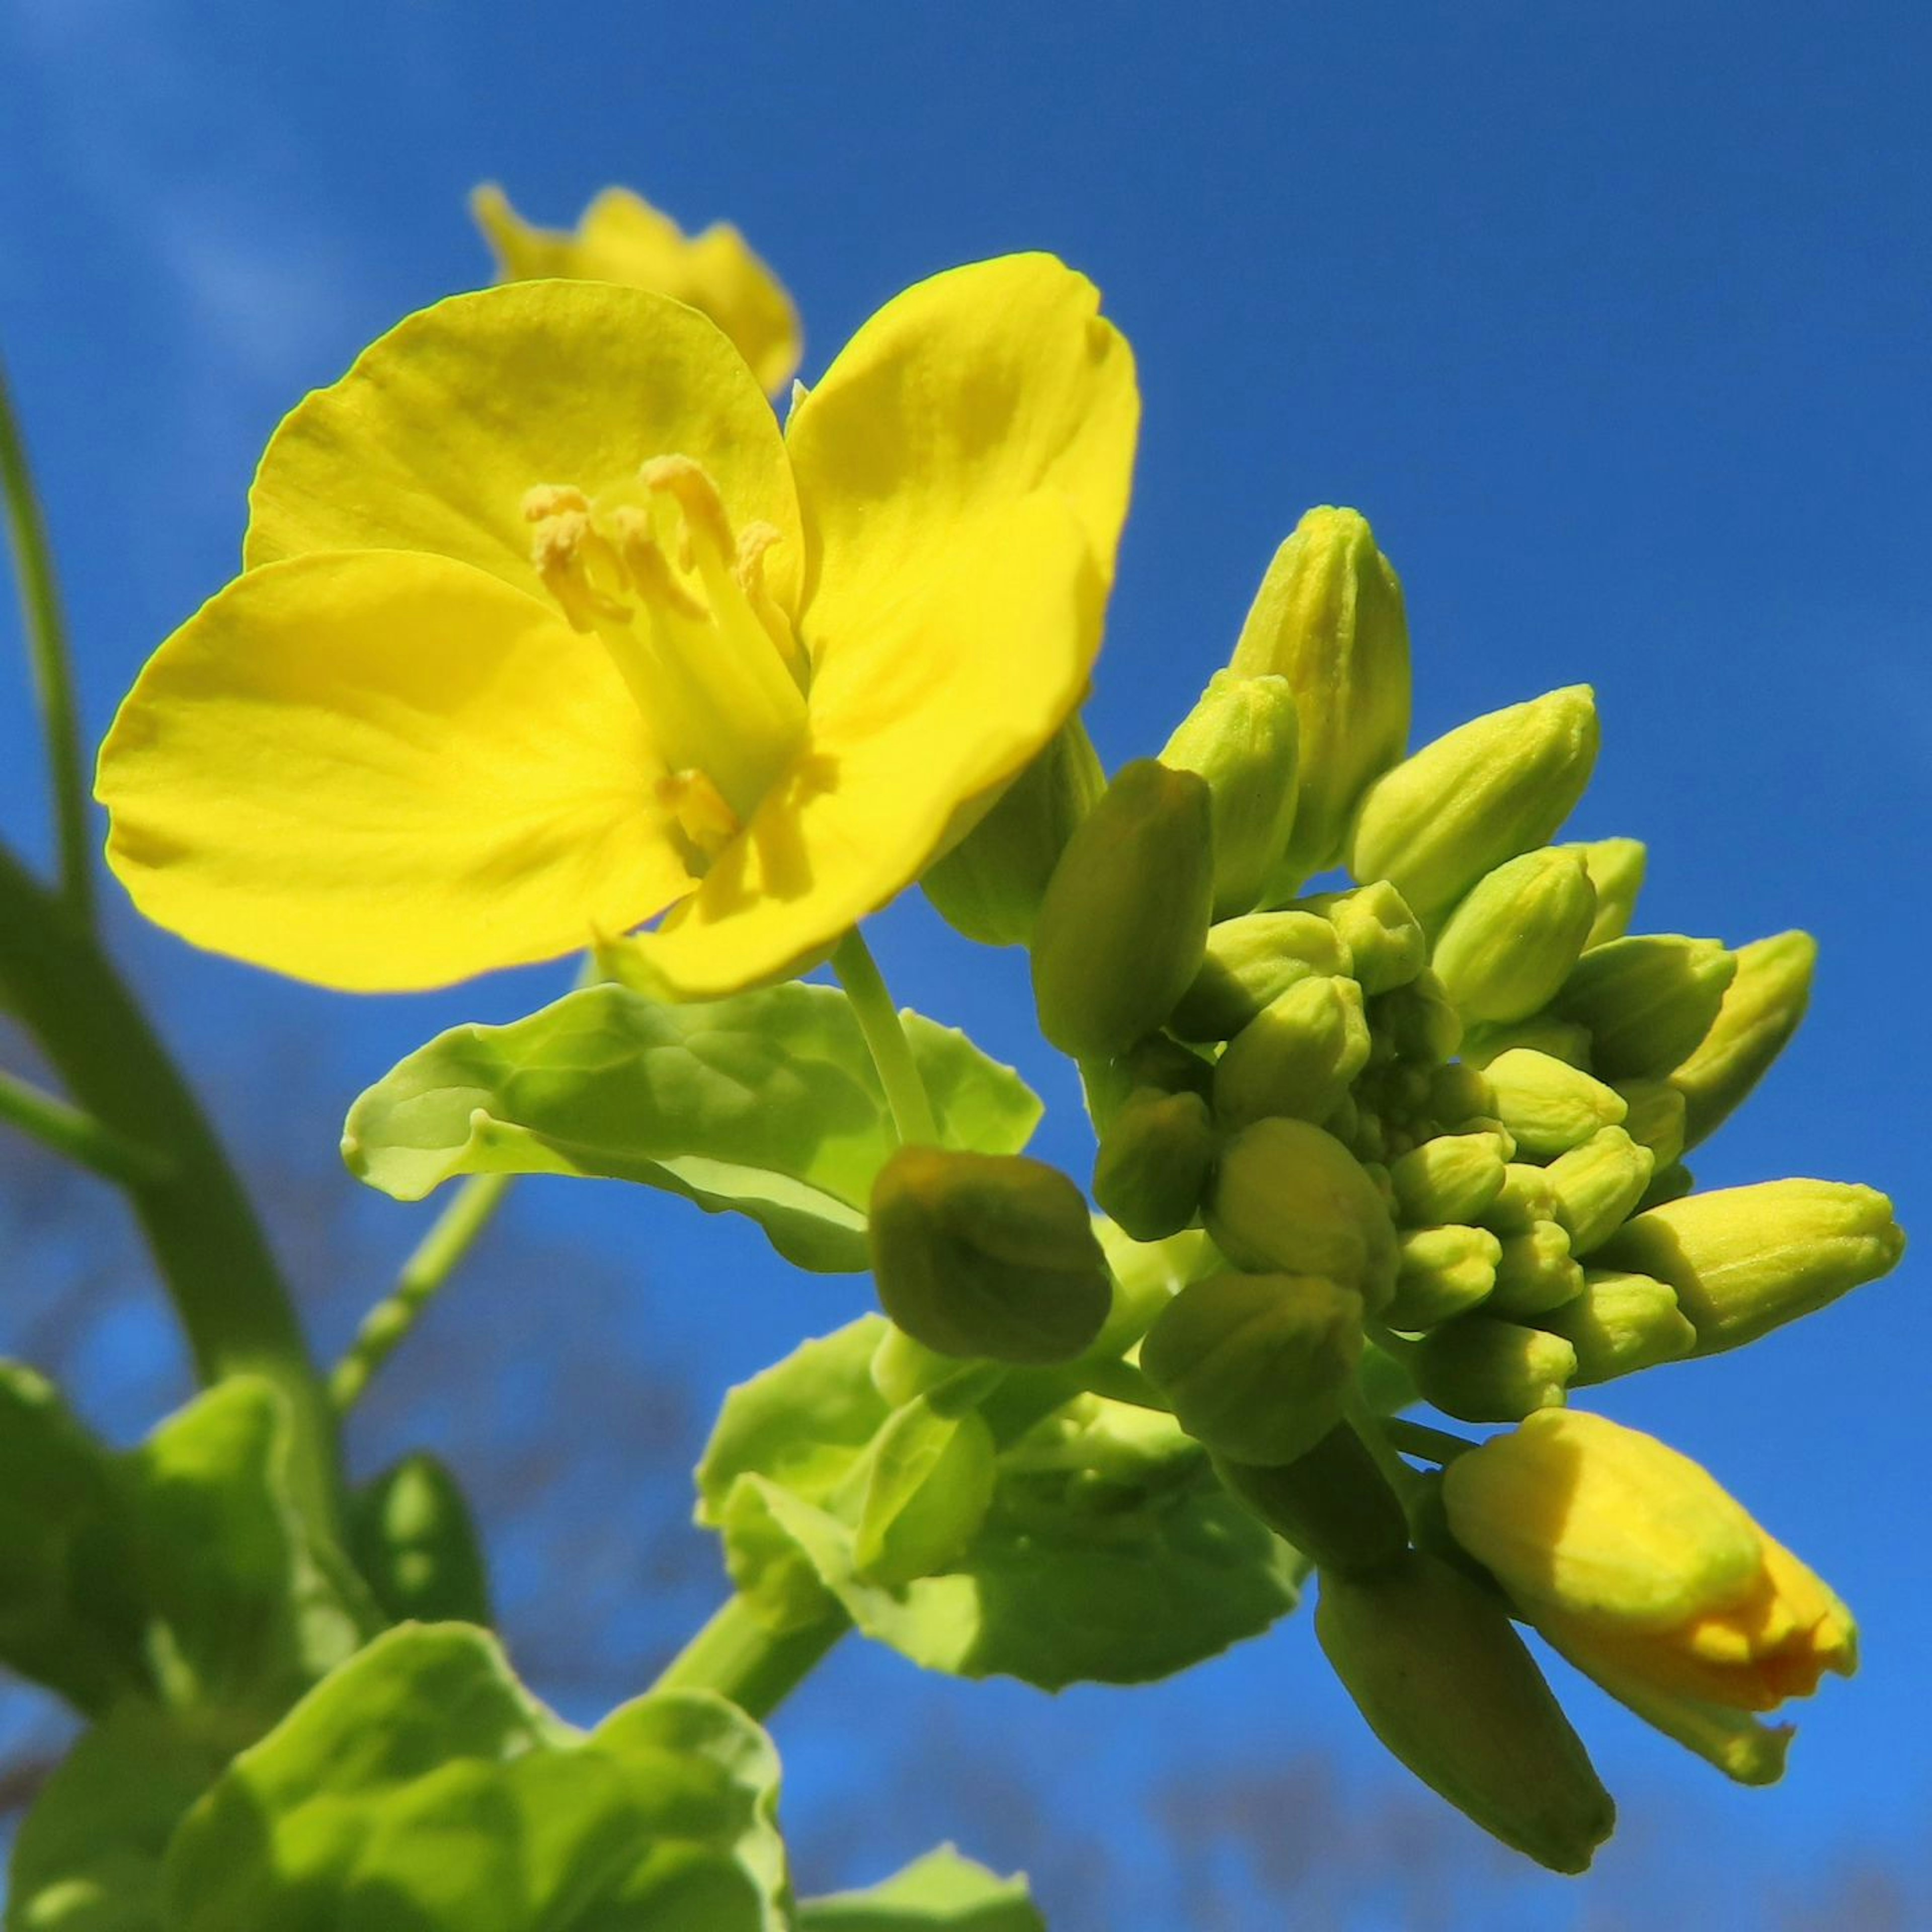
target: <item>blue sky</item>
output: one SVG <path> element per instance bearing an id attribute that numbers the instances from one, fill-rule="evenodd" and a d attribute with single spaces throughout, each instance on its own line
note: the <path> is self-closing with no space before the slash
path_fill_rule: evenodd
<path id="1" fill-rule="evenodd" d="M 1605 750 L 1577 834 L 1636 833 L 1652 846 L 1642 926 L 1742 940 L 1803 924 L 1824 949 L 1811 1020 L 1772 1084 L 1698 1163 L 1707 1186 L 1792 1172 L 1872 1180 L 1925 1224 L 1927 1037 L 1910 977 L 1932 938 L 1916 873 L 1932 786 L 1931 550 L 1932 180 L 1922 85 L 1932 28 L 1907 5 L 1392 8 L 925 5 L 531 8 L 410 0 L 283 9 L 187 0 L 15 0 L 0 17 L 0 332 L 60 547 L 92 734 L 152 646 L 232 571 L 251 464 L 280 413 L 404 312 L 488 276 L 463 196 L 494 177 L 530 213 L 562 222 L 604 182 L 628 182 L 692 224 L 728 215 L 788 278 L 806 316 L 808 377 L 872 307 L 923 273 L 1011 248 L 1051 248 L 1093 274 L 1138 353 L 1147 406 L 1140 472 L 1091 722 L 1110 760 L 1154 749 L 1227 649 L 1271 548 L 1311 502 L 1360 507 L 1405 578 L 1416 650 L 1418 740 L 1478 711 L 1575 680 L 1598 687 Z M 1917 1420 L 1932 1333 L 1912 1257 L 1894 1280 L 1742 1354 L 1612 1389 L 1602 1406 L 1696 1454 L 1840 1588 L 1864 1624 L 1866 1670 L 1809 1710 L 1785 1786 L 1736 1794 L 1584 1692 L 1576 1700 L 1635 1843 L 1583 1888 L 1520 1887 L 1527 1923 L 1579 1927 L 1620 1886 L 1712 1846 L 1764 1865 L 1799 1903 L 1855 1863 L 1924 1894 L 1929 1759 L 1914 1714 L 1932 1695 Z M 1017 1754 L 1082 1838 L 1152 1886 L 1184 1880 L 1137 1839 L 1164 1763 L 1274 1768 L 1313 1749 L 1368 1808 L 1396 1787 L 1295 1624 L 1186 1680 L 1132 1696 L 914 1686 L 902 1666 L 850 1646 L 778 1721 L 799 1811 L 836 1816 L 902 1760 L 847 1720 L 861 1696 L 971 1751 Z M 707 1393 L 862 1305 L 862 1284 L 794 1280 L 752 1239 L 625 1190 L 533 1186 L 512 1210 L 520 1234 L 590 1240 L 638 1277 L 638 1330 Z M 304 1157 L 330 1172 L 332 1108 L 439 1026 L 524 1010 L 559 982 L 537 974 L 417 1000 L 349 1001 L 196 956 L 124 919 L 122 932 L 176 1037 L 230 1079 L 245 1076 L 251 1040 L 301 1034 L 326 1090 Z M 880 922 L 874 942 L 899 996 L 1019 1061 L 1050 1101 L 1045 1150 L 1078 1167 L 1084 1148 L 1070 1080 L 1030 1040 L 1022 962 L 968 952 L 914 901 Z M 0 662 L 0 824 L 44 843 L 18 653 Z M 419 1218 L 374 1202 L 356 1210 L 397 1252 Z"/>

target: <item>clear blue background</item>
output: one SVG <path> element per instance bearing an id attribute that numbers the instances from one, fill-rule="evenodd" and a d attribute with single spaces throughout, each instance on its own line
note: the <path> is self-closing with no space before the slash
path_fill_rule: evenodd
<path id="1" fill-rule="evenodd" d="M 788 280 L 807 317 L 808 377 L 878 302 L 928 271 L 1008 248 L 1051 248 L 1091 273 L 1139 354 L 1147 413 L 1136 496 L 1092 722 L 1111 760 L 1153 749 L 1227 649 L 1271 548 L 1312 502 L 1361 507 L 1405 578 L 1417 654 L 1418 736 L 1558 683 L 1597 684 L 1606 749 L 1576 831 L 1652 842 L 1644 926 L 1742 939 L 1803 923 L 1824 946 L 1812 1019 L 1777 1076 L 1697 1165 L 1706 1185 L 1792 1172 L 1873 1180 L 1925 1224 L 1923 840 L 1928 804 L 1932 182 L 1924 88 L 1932 30 L 1917 5 L 1222 6 L 489 4 L 367 0 L 299 8 L 171 0 L 11 0 L 0 26 L 0 327 L 61 550 L 92 736 L 152 646 L 232 570 L 251 462 L 280 412 L 406 310 L 488 276 L 462 199 L 494 176 L 532 214 L 562 223 L 606 181 L 630 182 L 690 224 L 734 218 Z M 1056 1926 L 1613 1925 L 1678 1886 L 1671 1917 L 1744 1927 L 1932 1923 L 1924 1711 L 1932 1692 L 1920 1439 L 1931 1327 L 1912 1258 L 1894 1280 L 1743 1354 L 1612 1388 L 1603 1405 L 1697 1454 L 1840 1588 L 1863 1618 L 1867 1670 L 1810 1708 L 1784 1786 L 1738 1793 L 1581 1688 L 1574 1702 L 1628 1822 L 1588 1882 L 1526 1880 L 1388 1769 L 1323 1670 L 1303 1622 L 1158 1690 L 1064 1696 L 938 1683 L 850 1643 L 776 1722 L 809 1882 L 862 1880 L 950 1832 L 995 1862 L 1032 1864 Z M 863 1284 L 793 1278 L 752 1238 L 640 1192 L 546 1183 L 518 1196 L 505 1234 L 524 1271 L 452 1292 L 412 1365 L 438 1379 L 432 1431 L 487 1456 L 494 1428 L 559 1472 L 575 1527 L 546 1544 L 507 1506 L 492 1535 L 526 1666 L 575 1715 L 632 1688 L 711 1586 L 652 1581 L 676 1486 L 636 1480 L 676 1461 L 726 1383 L 863 1305 Z M 118 930 L 177 1038 L 247 1117 L 251 1158 L 302 1174 L 318 1226 L 350 1226 L 368 1273 L 317 1296 L 316 1326 L 334 1345 L 424 1216 L 351 1195 L 334 1168 L 333 1129 L 356 1090 L 441 1024 L 513 1015 L 560 983 L 531 974 L 433 998 L 359 1002 L 278 984 L 134 927 Z M 898 994 L 1020 1061 L 1053 1106 L 1046 1150 L 1077 1167 L 1085 1155 L 1070 1082 L 1030 1044 L 1022 962 L 966 950 L 914 898 L 874 938 Z M 56 1364 L 123 1435 L 178 1392 L 178 1364 L 147 1300 L 115 1302 Z M 0 665 L 0 824 L 45 849 L 28 693 L 15 652 Z M 633 1675 L 544 1652 L 544 1599 L 568 1603 Z M 592 1397 L 544 1352 L 589 1338 L 606 1372 Z M 370 1423 L 395 1436 L 406 1392 L 390 1388 Z"/>

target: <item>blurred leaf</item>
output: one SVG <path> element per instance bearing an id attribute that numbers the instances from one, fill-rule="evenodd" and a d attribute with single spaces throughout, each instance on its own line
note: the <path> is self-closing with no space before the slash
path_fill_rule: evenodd
<path id="1" fill-rule="evenodd" d="M 962 1856 L 950 1845 L 938 1848 L 876 1887 L 802 1902 L 797 1914 L 800 1932 L 1046 1932 L 1044 1922 L 1030 1901 L 1024 1878 L 1001 1880 L 984 1867 Z"/>
<path id="2" fill-rule="evenodd" d="M 69 1415 L 54 1390 L 29 1370 L 0 1369 L 0 1659 L 98 1714 L 122 1694 L 144 1695 L 193 1716 L 196 1734 L 234 1749 L 260 1736 L 310 1685 L 376 1627 L 374 1607 L 341 1559 L 310 1535 L 291 1501 L 287 1474 L 290 1430 L 282 1396 L 268 1382 L 246 1376 L 221 1383 L 162 1423 L 142 1446 L 122 1455 L 99 1444 Z"/>
<path id="3" fill-rule="evenodd" d="M 871 1316 L 800 1349 L 729 1396 L 699 1472 L 698 1520 L 722 1530 L 733 1581 L 778 1629 L 818 1618 L 829 1591 L 862 1630 L 927 1667 L 968 1677 L 1007 1674 L 1051 1690 L 1081 1680 L 1132 1683 L 1172 1674 L 1263 1630 L 1294 1605 L 1305 1564 L 1222 1489 L 1200 1450 L 1168 1417 L 1092 1396 L 1078 1396 L 1000 1452 L 992 1506 L 976 1533 L 934 1574 L 895 1586 L 866 1580 L 855 1552 L 866 1447 L 892 1413 L 866 1370 L 887 1324 Z"/>
<path id="4" fill-rule="evenodd" d="M 344 1138 L 344 1156 L 358 1177 L 398 1198 L 418 1199 L 452 1176 L 484 1172 L 547 1173 L 632 1180 L 683 1196 L 707 1210 L 750 1215 L 787 1259 L 818 1272 L 861 1271 L 866 1267 L 866 1212 L 873 1177 L 896 1143 L 888 1108 L 850 1004 L 837 988 L 794 982 L 713 1002 L 669 1006 L 608 983 L 579 991 L 511 1025 L 454 1028 L 405 1059 L 351 1108 Z M 908 1035 L 948 1143 L 984 1152 L 1017 1153 L 1038 1120 L 1040 1105 L 1014 1072 L 984 1058 L 962 1034 L 908 1014 Z"/>
<path id="5" fill-rule="evenodd" d="M 160 1886 L 163 1856 L 180 1819 L 221 1769 L 225 1754 L 187 1736 L 178 1720 L 149 1704 L 130 1700 L 82 1738 L 43 1790 L 20 1827 L 10 1862 L 7 1932 L 160 1932 Z"/>
<path id="6" fill-rule="evenodd" d="M 464 1625 L 407 1626 L 386 1634 L 316 1688 L 268 1738 L 238 1758 L 180 1827 L 166 1859 L 164 1886 L 168 1932 L 782 1932 L 787 1923 L 784 1852 L 775 1822 L 778 1766 L 768 1739 L 742 1712 L 708 1694 L 662 1694 L 624 1705 L 588 1735 L 567 1727 L 523 1690 L 493 1638 Z"/>
<path id="7" fill-rule="evenodd" d="M 385 1612 L 394 1620 L 457 1621 L 487 1626 L 492 1622 L 484 1562 L 467 1504 L 452 1474 L 433 1456 L 419 1452 L 407 1456 L 364 1486 L 350 1500 L 350 1540 L 356 1563 Z"/>

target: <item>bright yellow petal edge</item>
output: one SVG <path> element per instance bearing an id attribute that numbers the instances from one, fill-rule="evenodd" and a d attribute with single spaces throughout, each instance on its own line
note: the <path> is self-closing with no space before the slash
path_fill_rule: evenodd
<path id="1" fill-rule="evenodd" d="M 528 223 L 518 215 L 500 187 L 490 182 L 478 186 L 471 196 L 472 213 L 497 256 L 500 281 L 555 278 L 612 282 L 663 293 L 706 313 L 736 346 L 768 395 L 782 392 L 797 370 L 803 350 L 796 306 L 777 277 L 731 224 L 719 222 L 688 237 L 675 220 L 627 188 L 607 188 L 590 202 L 574 232 L 548 230 Z"/>

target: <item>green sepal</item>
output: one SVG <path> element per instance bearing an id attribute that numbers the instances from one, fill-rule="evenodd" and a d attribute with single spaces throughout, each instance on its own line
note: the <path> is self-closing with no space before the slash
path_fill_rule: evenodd
<path id="1" fill-rule="evenodd" d="M 1300 1457 L 1286 1466 L 1250 1465 L 1218 1458 L 1215 1466 L 1220 1480 L 1257 1517 L 1328 1574 L 1372 1576 L 1401 1559 L 1408 1544 L 1408 1526 L 1402 1504 L 1352 1424 L 1343 1420 Z"/>
<path id="2" fill-rule="evenodd" d="M 1613 838 L 1570 844 L 1558 848 L 1576 853 L 1583 860 L 1595 896 L 1596 910 L 1586 944 L 1590 948 L 1622 937 L 1628 931 L 1647 870 L 1647 849 L 1642 842 L 1630 838 Z"/>
<path id="3" fill-rule="evenodd" d="M 1577 1352 L 1559 1335 L 1492 1317 L 1479 1310 L 1434 1328 L 1417 1343 L 1408 1360 L 1423 1397 L 1449 1415 L 1470 1422 L 1515 1422 L 1541 1408 L 1563 1406 L 1567 1389 L 1577 1372 Z"/>
<path id="4" fill-rule="evenodd" d="M 1736 972 L 1708 1031 L 1694 1051 L 1670 1071 L 1667 1079 L 1684 1105 L 1681 1149 L 1694 1147 L 1711 1135 L 1751 1093 L 1796 1032 L 1807 1009 L 1818 949 L 1810 934 L 1794 930 L 1746 945 L 1736 952 Z"/>
<path id="5" fill-rule="evenodd" d="M 1692 1053 L 1711 1030 L 1736 970 L 1736 957 L 1717 942 L 1672 935 L 1627 936 L 1592 948 L 1584 956 L 1552 1004 L 1554 1012 L 1585 1027 L 1591 1036 L 1592 1070 L 1606 1080 L 1666 1076 Z"/>
<path id="6" fill-rule="evenodd" d="M 1595 912 L 1595 896 L 1583 860 L 1574 850 L 1545 847 L 1507 861 L 1480 879 L 1448 918 L 1432 953 L 1431 964 L 1466 1021 L 1496 1024 L 1523 1020 L 1541 1009 L 1562 985 L 1581 956 Z"/>

